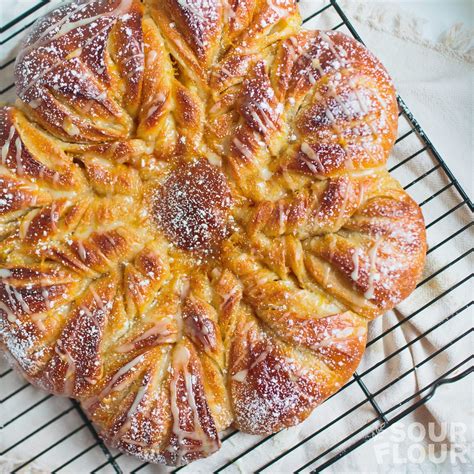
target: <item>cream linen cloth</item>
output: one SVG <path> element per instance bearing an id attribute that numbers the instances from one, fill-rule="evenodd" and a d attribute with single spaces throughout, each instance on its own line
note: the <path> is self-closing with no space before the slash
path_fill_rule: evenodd
<path id="1" fill-rule="evenodd" d="M 422 11 L 409 12 L 407 6 L 416 2 L 362 2 L 350 0 L 340 3 L 368 46 L 383 62 L 392 75 L 400 93 L 455 174 L 462 179 L 465 189 L 472 190 L 473 109 L 472 82 L 473 51 L 472 34 L 455 25 L 436 44 L 423 37 Z M 473 326 L 470 309 L 454 314 L 471 300 L 469 281 L 447 290 L 467 278 L 473 267 L 471 257 L 466 257 L 424 284 L 396 309 L 370 324 L 369 341 L 396 326 L 393 330 L 370 345 L 358 370 L 371 393 L 381 392 L 374 399 L 390 419 L 413 403 L 392 408 L 448 371 L 451 377 L 468 368 L 466 363 L 456 371 L 451 370 L 472 352 L 472 336 L 465 337 L 427 362 L 422 361 Z M 454 384 L 441 386 L 426 404 L 325 470 L 333 473 L 412 472 L 472 472 L 472 376 Z M 292 451 L 267 468 L 265 473 L 293 472 L 320 455 L 318 460 L 302 471 L 307 472 L 330 459 L 338 451 L 324 452 L 359 429 L 352 442 L 380 426 L 380 421 L 360 429 L 377 415 L 355 381 L 319 407 L 302 425 L 278 433 L 228 467 L 225 472 L 251 473 L 293 447 Z M 48 396 L 29 386 L 3 404 L 0 420 L 4 423 L 38 402 L 38 406 L 5 427 L 1 435 L 0 450 L 15 443 L 62 412 L 66 414 L 8 452 L 0 461 L 0 472 L 9 472 L 70 433 L 68 438 L 24 468 L 20 472 L 50 472 L 94 444 L 93 438 L 68 400 Z M 210 458 L 193 463 L 182 472 L 211 472 L 263 439 L 238 433 L 224 442 L 221 450 Z M 472 233 L 468 230 L 429 254 L 423 278 L 428 277 L 468 250 L 472 241 Z M 429 246 L 434 246 L 467 224 L 472 217 L 464 205 L 428 230 Z M 457 192 L 450 188 L 423 207 L 426 223 L 431 222 L 460 202 Z M 431 168 L 434 164 L 428 154 L 422 153 L 407 164 L 396 169 L 393 174 L 405 185 Z M 88 473 L 106 461 L 99 447 L 92 447 L 60 472 Z M 448 183 L 436 172 L 410 188 L 410 192 L 420 203 Z M 391 167 L 422 147 L 413 134 L 397 145 L 389 162 Z M 330 28 L 341 21 L 332 9 L 305 24 L 309 28 Z M 12 372 L 0 381 L 0 399 L 22 387 L 23 380 Z M 142 464 L 131 457 L 120 456 L 115 460 L 124 472 L 130 472 Z M 328 3 L 315 0 L 301 0 L 303 18 Z M 447 428 L 436 443 L 420 435 L 420 426 L 433 429 L 436 434 Z M 434 463 L 419 457 L 430 449 L 442 457 L 447 452 L 444 462 Z M 12 56 L 14 49 L 10 43 L 2 52 L 2 64 Z M 170 469 L 159 466 L 147 466 L 139 472 L 164 472 Z M 450 457 L 453 452 L 463 451 L 463 462 L 452 463 Z M 2 74 L 2 87 L 11 82 L 11 68 Z M 12 1 L 12 6 L 26 11 L 28 3 L 24 0 L 19 4 Z M 448 291 L 434 304 L 420 311 L 426 303 Z M 401 121 L 400 136 L 408 130 L 407 124 Z M 390 355 L 388 361 L 374 369 L 370 369 Z M 1 362 L 0 373 L 8 369 L 6 362 Z M 99 472 L 114 472 L 109 465 Z M 414 340 L 401 353 L 394 352 Z M 439 323 L 438 328 L 417 339 Z M 405 316 L 413 316 L 406 322 L 399 324 Z M 12 97 L 11 92 L 0 99 L 8 100 Z M 319 434 L 301 443 L 318 430 Z M 394 383 L 390 388 L 382 390 L 388 383 Z M 441 325 L 453 313 L 453 318 Z"/>

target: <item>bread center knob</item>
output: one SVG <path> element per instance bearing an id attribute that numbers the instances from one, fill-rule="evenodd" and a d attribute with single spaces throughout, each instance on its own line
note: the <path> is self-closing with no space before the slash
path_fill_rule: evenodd
<path id="1" fill-rule="evenodd" d="M 206 255 L 212 254 L 216 251 L 228 232 L 227 225 L 228 215 L 232 200 L 226 177 L 220 170 L 204 159 L 179 166 L 154 193 L 153 206 L 153 215 L 158 226 L 166 235 L 171 242 L 182 249 Z"/>

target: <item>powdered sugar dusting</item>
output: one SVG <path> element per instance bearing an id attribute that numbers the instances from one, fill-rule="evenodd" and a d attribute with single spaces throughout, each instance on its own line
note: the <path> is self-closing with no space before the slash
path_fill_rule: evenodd
<path id="1" fill-rule="evenodd" d="M 209 34 L 214 28 L 214 26 L 219 17 L 218 15 L 219 7 L 219 1 L 215 0 L 176 0 L 187 22 L 192 33 L 192 38 L 189 39 L 194 42 L 197 47 L 200 54 L 203 54 L 210 47 L 210 39 Z"/>
<path id="2" fill-rule="evenodd" d="M 211 254 L 227 234 L 227 215 L 231 202 L 231 196 L 224 177 L 219 170 L 204 160 L 191 163 L 176 170 L 171 176 L 167 178 L 162 187 L 157 190 L 154 197 L 153 212 L 158 225 L 170 239 L 178 247 L 204 254 Z"/>
<path id="3" fill-rule="evenodd" d="M 12 107 L 0 108 L 0 215 L 3 221 L 0 242 L 0 344 L 31 381 L 49 391 L 78 398 L 105 440 L 121 450 L 148 461 L 180 466 L 211 454 L 220 448 L 218 433 L 233 424 L 249 433 L 268 434 L 298 423 L 352 375 L 365 347 L 367 320 L 396 304 L 413 290 L 423 264 L 425 241 L 421 212 L 383 168 L 395 136 L 396 104 L 393 86 L 384 68 L 362 45 L 336 32 L 299 32 L 295 0 L 267 0 L 255 3 L 230 0 L 170 0 L 162 3 L 136 0 L 79 0 L 60 7 L 35 26 L 23 46 L 16 69 L 21 111 Z M 153 10 L 166 12 L 168 24 L 154 23 Z"/>

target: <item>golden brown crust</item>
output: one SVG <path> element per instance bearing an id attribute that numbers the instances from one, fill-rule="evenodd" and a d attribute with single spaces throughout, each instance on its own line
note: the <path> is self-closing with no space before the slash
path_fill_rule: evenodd
<path id="1" fill-rule="evenodd" d="M 426 252 L 426 243 L 425 230 L 420 208 L 403 190 L 394 189 L 388 196 L 378 196 L 367 201 L 344 225 L 338 233 L 308 240 L 303 247 L 307 252 L 308 258 L 314 257 L 311 267 L 315 278 L 327 291 L 345 302 L 350 308 L 367 317 L 372 318 L 392 308 L 398 302 L 406 298 L 414 289 L 421 276 Z M 327 264 L 331 265 L 338 274 L 337 278 L 344 278 L 343 284 L 331 285 L 329 276 L 321 271 Z"/>
<path id="2" fill-rule="evenodd" d="M 142 8 L 139 0 L 90 1 L 74 2 L 56 10 L 36 24 L 33 30 L 24 43 L 16 64 L 16 81 L 18 94 L 27 112 L 47 130 L 68 141 L 107 141 L 129 136 L 133 128 L 133 119 L 140 101 L 144 67 L 143 43 L 141 22 Z"/>
<path id="3" fill-rule="evenodd" d="M 299 287 L 289 279 L 281 279 L 258 260 L 247 253 L 245 242 L 237 243 L 229 241 L 224 251 L 225 263 L 242 284 L 242 306 L 233 310 L 239 313 L 233 334 L 228 361 L 231 380 L 231 392 L 237 426 L 247 432 L 262 434 L 274 432 L 302 421 L 314 407 L 345 383 L 356 368 L 364 351 L 368 321 L 344 308 L 322 292 L 314 288 L 310 291 Z"/>
<path id="4" fill-rule="evenodd" d="M 219 433 L 232 424 L 247 433 L 267 434 L 298 423 L 350 378 L 364 353 L 368 320 L 393 307 L 412 292 L 423 268 L 426 240 L 421 210 L 384 168 L 396 136 L 397 110 L 394 87 L 384 68 L 362 45 L 338 32 L 303 31 L 295 0 L 77 0 L 54 11 L 35 26 L 25 42 L 16 64 L 18 107 L 0 107 L 0 344 L 30 382 L 49 391 L 78 399 L 104 439 L 114 447 L 148 461 L 179 465 L 210 455 L 220 447 Z"/>

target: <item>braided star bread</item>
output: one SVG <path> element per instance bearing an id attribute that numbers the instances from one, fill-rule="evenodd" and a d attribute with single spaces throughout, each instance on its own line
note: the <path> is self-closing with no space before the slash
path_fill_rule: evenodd
<path id="1" fill-rule="evenodd" d="M 218 434 L 231 425 L 248 433 L 267 434 L 301 422 L 320 403 L 340 388 L 354 372 L 364 352 L 368 321 L 391 308 L 411 293 L 422 271 L 426 247 L 424 225 L 420 209 L 387 172 L 385 164 L 397 132 L 397 105 L 393 85 L 385 69 L 362 45 L 338 32 L 303 31 L 295 0 L 79 0 L 57 9 L 36 24 L 24 44 L 16 63 L 17 105 L 0 108 L 0 325 L 2 346 L 30 382 L 50 392 L 76 398 L 108 444 L 148 461 L 179 465 L 210 455 L 220 447 Z"/>

